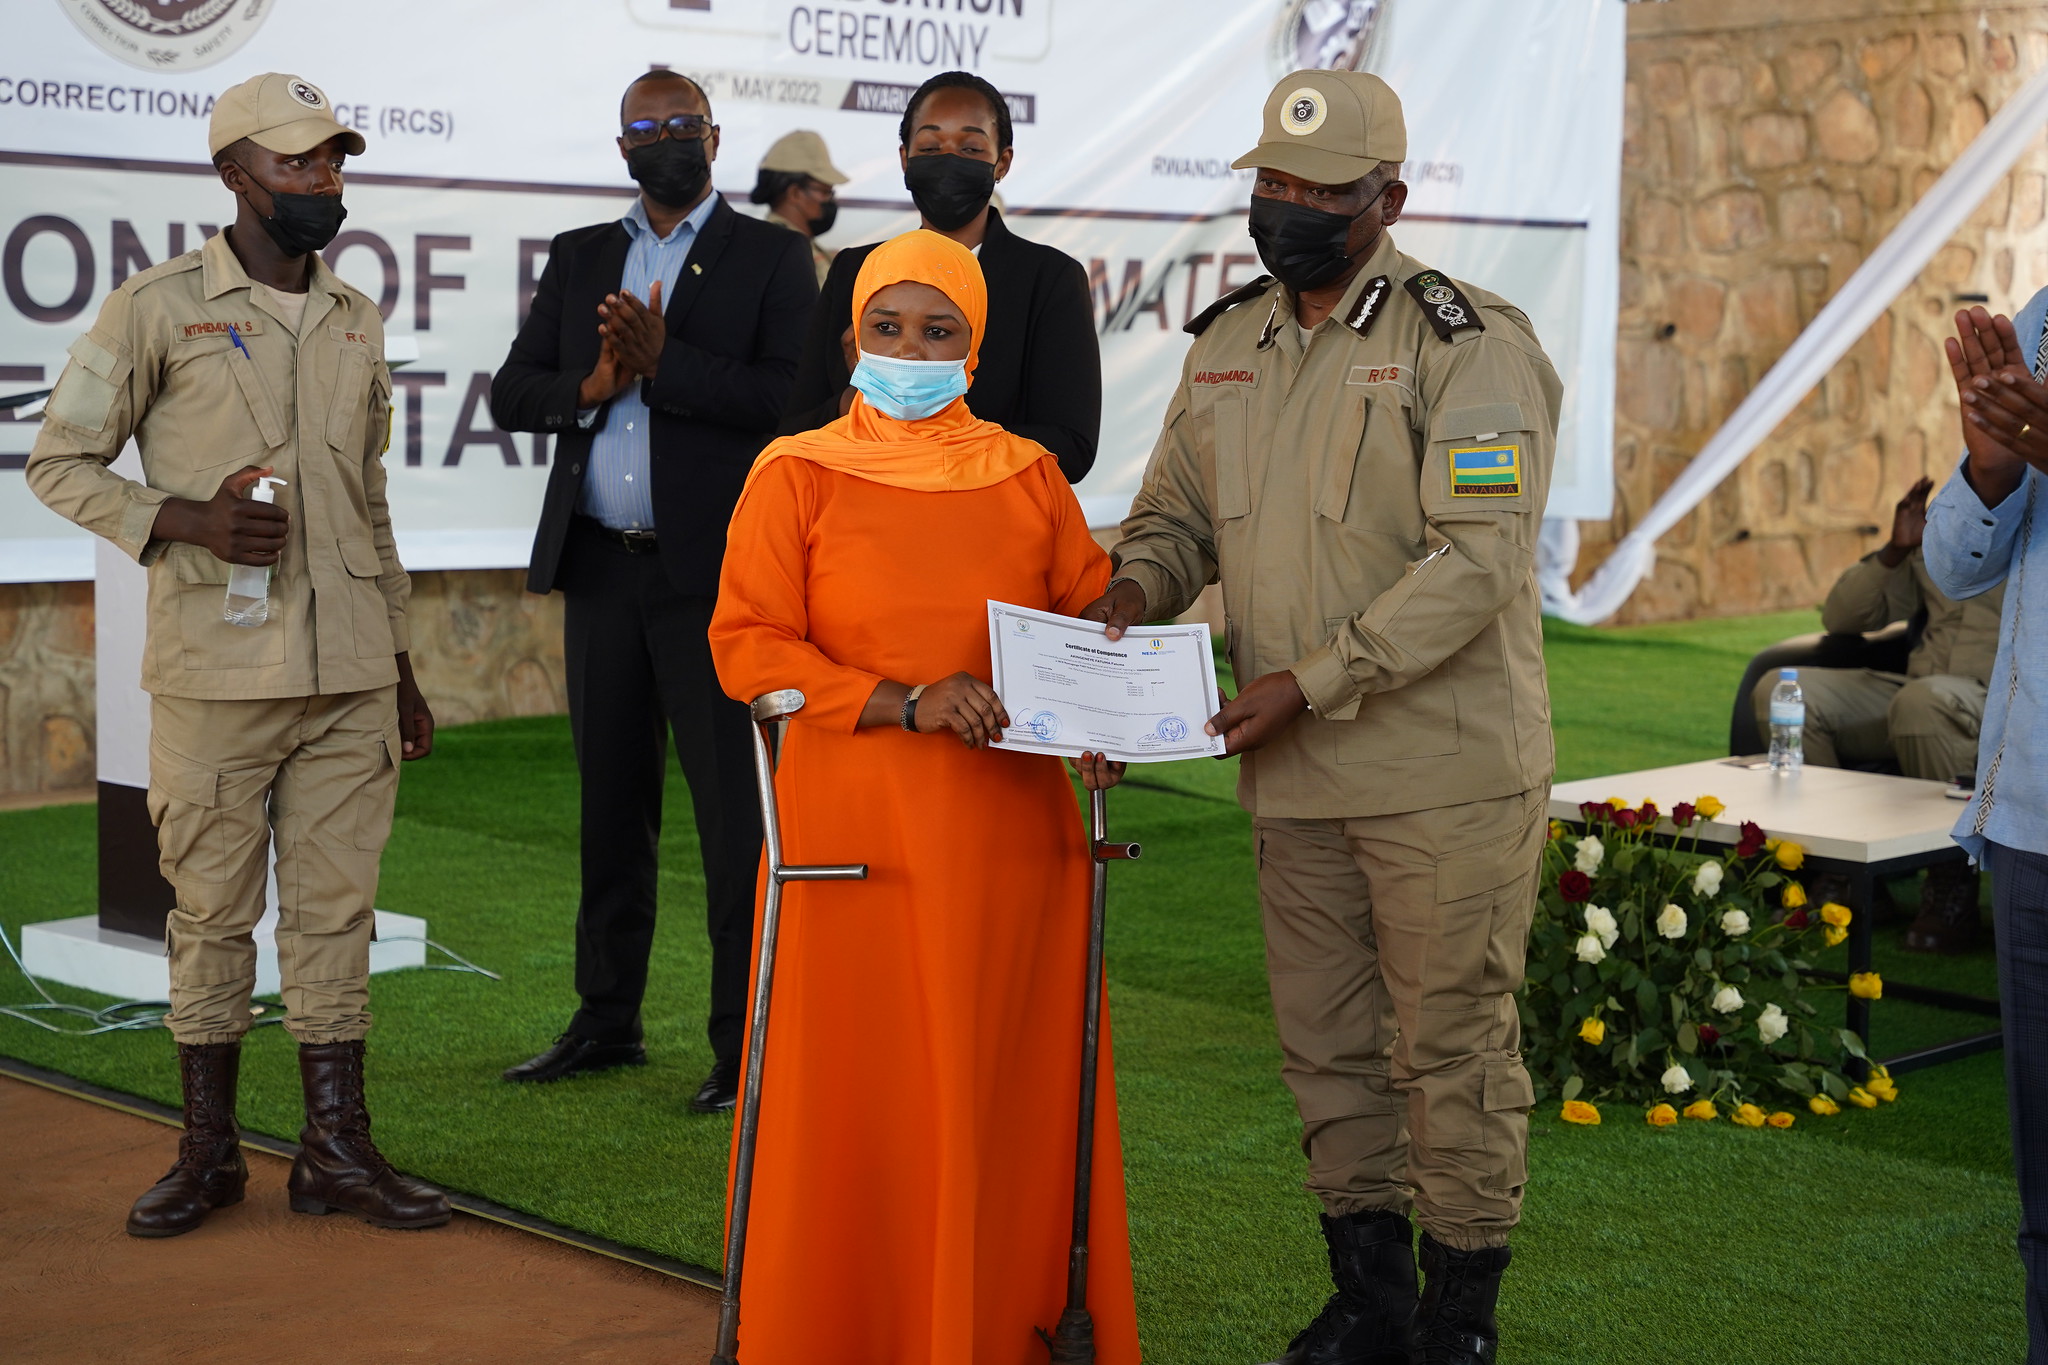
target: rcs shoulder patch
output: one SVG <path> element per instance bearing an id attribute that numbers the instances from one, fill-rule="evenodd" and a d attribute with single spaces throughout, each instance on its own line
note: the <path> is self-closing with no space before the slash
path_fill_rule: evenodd
<path id="1" fill-rule="evenodd" d="M 1491 445 L 1451 448 L 1448 453 L 1450 476 L 1450 494 L 1455 497 L 1496 496 L 1518 496 L 1522 490 L 1522 475 L 1519 446 L 1512 443 L 1497 443 Z"/>
<path id="2" fill-rule="evenodd" d="M 1457 332 L 1470 328 L 1484 331 L 1484 325 L 1476 309 L 1453 282 L 1439 272 L 1425 269 L 1405 281 L 1405 287 L 1417 301 L 1440 340 L 1449 341 Z"/>

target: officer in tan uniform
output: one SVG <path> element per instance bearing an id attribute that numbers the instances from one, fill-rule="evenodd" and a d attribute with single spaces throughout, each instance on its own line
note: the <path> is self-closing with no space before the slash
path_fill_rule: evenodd
<path id="1" fill-rule="evenodd" d="M 1893 762 L 1906 777 L 1945 782 L 1974 783 L 1979 734 L 2000 631 L 2003 585 L 1962 602 L 1948 598 L 1936 587 L 1920 553 L 1933 481 L 1922 477 L 1896 505 L 1890 541 L 1843 572 L 1822 606 L 1822 627 L 1832 635 L 1875 631 L 1926 611 L 1925 625 L 1902 674 L 1863 668 L 1799 667 L 1798 677 L 1805 699 L 1804 757 L 1816 765 L 1834 767 Z M 1978 872 L 1961 859 L 1929 867 L 1917 917 L 1904 934 L 1905 946 L 1916 951 L 1952 953 L 1973 949 L 1981 936 Z M 1769 733 L 1769 696 L 1779 679 L 1775 668 L 1759 680 L 1751 696 L 1761 731 Z M 1846 900 L 1847 886 L 1828 888 L 1822 880 L 1813 885 L 1814 899 Z"/>
<path id="2" fill-rule="evenodd" d="M 175 1236 L 242 1196 L 246 1176 L 235 1115 L 236 1075 L 257 964 L 252 932 L 262 912 L 273 834 L 280 914 L 276 937 L 288 1031 L 297 1039 L 308 1121 L 289 1181 L 291 1208 L 311 1214 L 342 1210 L 387 1227 L 445 1224 L 450 1206 L 441 1191 L 393 1172 L 373 1144 L 362 1091 L 368 960 L 379 858 L 391 826 L 398 762 L 430 751 L 433 721 L 411 677 L 406 626 L 408 578 L 395 553 L 381 455 L 388 442 L 390 386 L 377 307 L 330 272 L 317 256 L 342 222 L 342 161 L 365 147 L 310 82 L 273 72 L 227 90 L 212 110 L 208 143 L 222 183 L 239 201 L 233 225 L 193 251 L 132 277 L 107 298 L 91 331 L 72 346 L 26 471 L 31 488 L 52 509 L 119 546 L 149 569 L 143 685 L 152 695 L 150 810 L 159 827 L 161 865 L 177 896 L 168 924 L 171 1031 L 179 1050 L 186 1123 L 175 1166 L 132 1207 L 127 1230 L 138 1236 Z M 272 567 L 265 620 L 251 626 L 224 620 L 225 588 L 234 565 Z M 145 477 L 139 484 L 108 469 L 132 436 Z M 265 475 L 283 481 L 271 506 L 244 496 Z"/>
<path id="3" fill-rule="evenodd" d="M 1185 611 L 1208 582 L 1221 581 L 1239 694 L 1210 723 L 1242 758 L 1240 799 L 1254 816 L 1272 999 L 1337 1291 L 1281 1358 L 1289 1365 L 1391 1365 L 1413 1359 L 1433 1365 L 1482 1365 L 1495 1359 L 1494 1303 L 1521 1201 L 1531 1083 L 1520 1059 L 1517 1010 L 1553 761 L 1533 553 L 1551 469 L 1562 386 L 1520 310 L 1400 253 L 1387 231 L 1404 206 L 1405 132 L 1398 97 L 1371 74 L 1302 70 L 1282 80 L 1267 101 L 1260 144 L 1235 165 L 1257 169 L 1249 227 L 1271 276 L 1224 296 L 1187 326 L 1197 336 L 1116 552 L 1116 578 L 1087 613 L 1111 633 Z M 1422 1223 L 1420 1302 L 1408 1212 Z"/>
<path id="4" fill-rule="evenodd" d="M 823 136 L 811 130 L 795 130 L 778 139 L 762 157 L 750 201 L 768 208 L 773 219 L 809 238 L 818 284 L 823 287 L 834 253 L 820 246 L 816 239 L 832 231 L 837 217 L 836 187 L 849 180 L 831 161 Z"/>

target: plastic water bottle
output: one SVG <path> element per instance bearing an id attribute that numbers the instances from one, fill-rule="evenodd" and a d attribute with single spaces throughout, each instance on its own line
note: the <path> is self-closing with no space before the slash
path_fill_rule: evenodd
<path id="1" fill-rule="evenodd" d="M 232 569 L 227 586 L 222 618 L 229 624 L 246 627 L 259 627 L 267 621 L 269 583 L 274 570 L 267 566 L 235 565 Z M 275 489 L 286 485 L 286 480 L 264 477 L 249 493 L 251 500 L 267 504 L 275 502 Z"/>
<path id="2" fill-rule="evenodd" d="M 1773 773 L 1797 773 L 1803 765 L 1803 745 L 1804 702 L 1796 668 L 1783 668 L 1771 694 L 1769 712 L 1771 731 L 1769 763 Z"/>

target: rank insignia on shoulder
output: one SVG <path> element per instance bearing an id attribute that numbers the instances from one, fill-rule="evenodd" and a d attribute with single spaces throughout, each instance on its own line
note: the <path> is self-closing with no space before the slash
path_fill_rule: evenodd
<path id="1" fill-rule="evenodd" d="M 1405 286 L 1418 303 L 1440 340 L 1449 341 L 1456 332 L 1469 328 L 1484 330 L 1484 325 L 1477 310 L 1454 283 L 1438 271 L 1426 270 L 1418 273 L 1405 282 Z"/>
<path id="2" fill-rule="evenodd" d="M 1215 300 L 1185 324 L 1183 330 L 1190 335 L 1200 336 L 1216 318 L 1231 308 L 1260 295 L 1273 284 L 1274 278 L 1269 275 L 1261 275 L 1248 283 L 1230 291 Z"/>
<path id="3" fill-rule="evenodd" d="M 1358 303 L 1346 321 L 1346 325 L 1362 337 L 1368 336 L 1372 327 L 1384 304 L 1391 281 L 1388 276 L 1382 275 L 1369 280 L 1359 298 Z"/>
<path id="4" fill-rule="evenodd" d="M 1448 453 L 1450 469 L 1450 495 L 1457 497 L 1492 496 L 1518 496 L 1522 490 L 1519 446 L 1511 443 L 1450 449 Z"/>

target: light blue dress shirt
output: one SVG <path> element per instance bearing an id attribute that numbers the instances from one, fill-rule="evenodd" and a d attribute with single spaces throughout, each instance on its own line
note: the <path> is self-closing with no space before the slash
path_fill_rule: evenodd
<path id="1" fill-rule="evenodd" d="M 2048 856 L 2048 477 L 2030 467 L 2020 485 L 1995 507 L 1986 508 L 1959 467 L 1930 502 L 1922 552 L 1927 570 L 1944 595 L 1962 601 L 2006 582 L 1998 650 L 1990 678 L 1978 750 L 1977 791 L 1954 830 L 1954 838 L 1981 864 L 1986 842 Z M 2014 320 L 2016 336 L 2038 375 L 2048 293 L 2046 288 L 2034 296 Z"/>
<path id="2" fill-rule="evenodd" d="M 649 413 L 637 381 L 610 402 L 594 441 L 576 510 L 614 530 L 656 530 L 650 487 Z M 631 240 L 619 287 L 647 303 L 653 283 L 660 280 L 665 313 L 682 268 L 697 235 L 719 202 L 714 191 L 665 237 L 656 237 L 639 198 L 621 221 Z M 578 413 L 579 425 L 588 426 L 597 420 L 596 409 Z"/>

